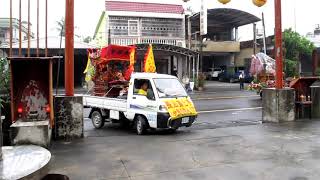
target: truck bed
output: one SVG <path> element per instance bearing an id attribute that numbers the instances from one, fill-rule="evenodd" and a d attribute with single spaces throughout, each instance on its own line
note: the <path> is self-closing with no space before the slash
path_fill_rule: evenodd
<path id="1" fill-rule="evenodd" d="M 102 97 L 96 96 L 84 95 L 83 98 L 83 103 L 84 107 L 98 108 L 103 109 L 114 110 L 124 112 L 127 110 L 127 100 L 125 99 L 114 98 Z"/>

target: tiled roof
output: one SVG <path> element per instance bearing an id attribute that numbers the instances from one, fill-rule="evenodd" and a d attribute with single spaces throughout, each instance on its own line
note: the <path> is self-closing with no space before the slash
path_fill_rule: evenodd
<path id="1" fill-rule="evenodd" d="M 144 12 L 163 13 L 168 13 L 179 14 L 183 14 L 184 10 L 182 6 L 182 5 L 167 4 L 153 3 L 134 2 L 114 1 L 109 1 L 107 0 L 105 4 L 106 6 L 106 11 L 121 11 L 140 12 Z"/>

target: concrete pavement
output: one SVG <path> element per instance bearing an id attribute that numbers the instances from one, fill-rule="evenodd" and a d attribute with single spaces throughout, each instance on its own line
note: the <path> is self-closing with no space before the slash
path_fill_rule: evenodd
<path id="1" fill-rule="evenodd" d="M 54 142 L 52 148 L 52 157 L 51 172 L 66 174 L 72 179 L 108 179 L 141 180 L 148 179 L 169 180 L 174 179 L 243 180 L 257 179 L 264 180 L 316 180 L 320 178 L 319 168 L 320 150 L 320 121 L 307 121 L 284 124 L 263 124 L 237 127 L 197 130 L 183 129 L 173 134 L 165 132 L 157 132 L 144 136 L 137 136 L 132 132 L 112 128 L 108 128 L 103 131 L 99 131 L 101 136 L 90 136 L 80 140 L 76 140 L 71 143 Z M 109 130 L 118 132 L 112 135 Z"/>
<path id="2" fill-rule="evenodd" d="M 252 92 L 238 90 L 238 84 L 229 84 L 212 82 L 212 90 L 192 94 L 196 106 L 200 114 L 197 122 L 190 128 L 182 128 L 176 133 L 171 133 L 164 131 L 151 132 L 144 136 L 137 136 L 134 131 L 122 129 L 118 126 L 110 124 L 98 130 L 94 129 L 90 120 L 86 118 L 84 122 L 85 128 L 85 138 L 68 143 L 62 142 L 54 142 L 51 148 L 52 156 L 51 173 L 58 173 L 67 175 L 72 179 L 99 179 L 147 180 L 151 179 L 160 180 L 182 179 L 221 180 L 261 180 L 315 180 L 320 179 L 319 169 L 320 151 L 320 121 L 306 121 L 283 124 L 261 124 L 261 100 Z"/>

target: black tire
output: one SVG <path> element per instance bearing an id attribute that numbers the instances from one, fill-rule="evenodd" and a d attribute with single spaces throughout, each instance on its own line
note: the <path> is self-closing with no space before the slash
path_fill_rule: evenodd
<path id="1" fill-rule="evenodd" d="M 96 111 L 98 110 L 94 111 L 93 111 L 91 115 L 91 118 L 93 126 L 97 129 L 99 129 L 103 127 L 105 122 L 104 119 L 101 114 L 100 111 Z"/>
<path id="2" fill-rule="evenodd" d="M 223 81 L 223 78 L 218 78 L 218 81 L 221 82 Z"/>
<path id="3" fill-rule="evenodd" d="M 174 129 L 173 127 L 172 129 L 168 129 L 168 133 L 172 133 L 172 134 L 177 132 L 178 128 Z"/>
<path id="4" fill-rule="evenodd" d="M 144 135 L 146 131 L 147 127 L 146 121 L 144 117 L 141 116 L 137 116 L 135 123 L 135 128 L 137 135 Z"/>

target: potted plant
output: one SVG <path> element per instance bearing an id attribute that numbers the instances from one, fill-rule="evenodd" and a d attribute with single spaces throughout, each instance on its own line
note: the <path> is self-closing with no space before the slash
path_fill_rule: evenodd
<path id="1" fill-rule="evenodd" d="M 203 91 L 205 83 L 206 78 L 205 74 L 201 73 L 199 73 L 196 83 L 197 83 L 197 88 L 199 91 Z"/>
<path id="2" fill-rule="evenodd" d="M 0 58 L 0 80 L 1 78 L 0 85 L 0 100 L 1 116 L 5 116 L 5 120 L 2 122 L 3 136 L 3 144 L 6 145 L 10 145 L 9 135 L 9 131 L 11 123 L 10 116 L 11 118 L 10 101 L 10 86 L 9 71 L 9 67 L 8 60 L 5 58 Z"/>
<path id="3" fill-rule="evenodd" d="M 7 59 L 1 57 L 0 60 L 0 80 L 1 78 L 0 85 L 0 107 L 3 107 L 4 103 L 5 103 L 7 98 L 5 97 L 8 95 L 9 91 L 9 68 Z"/>

